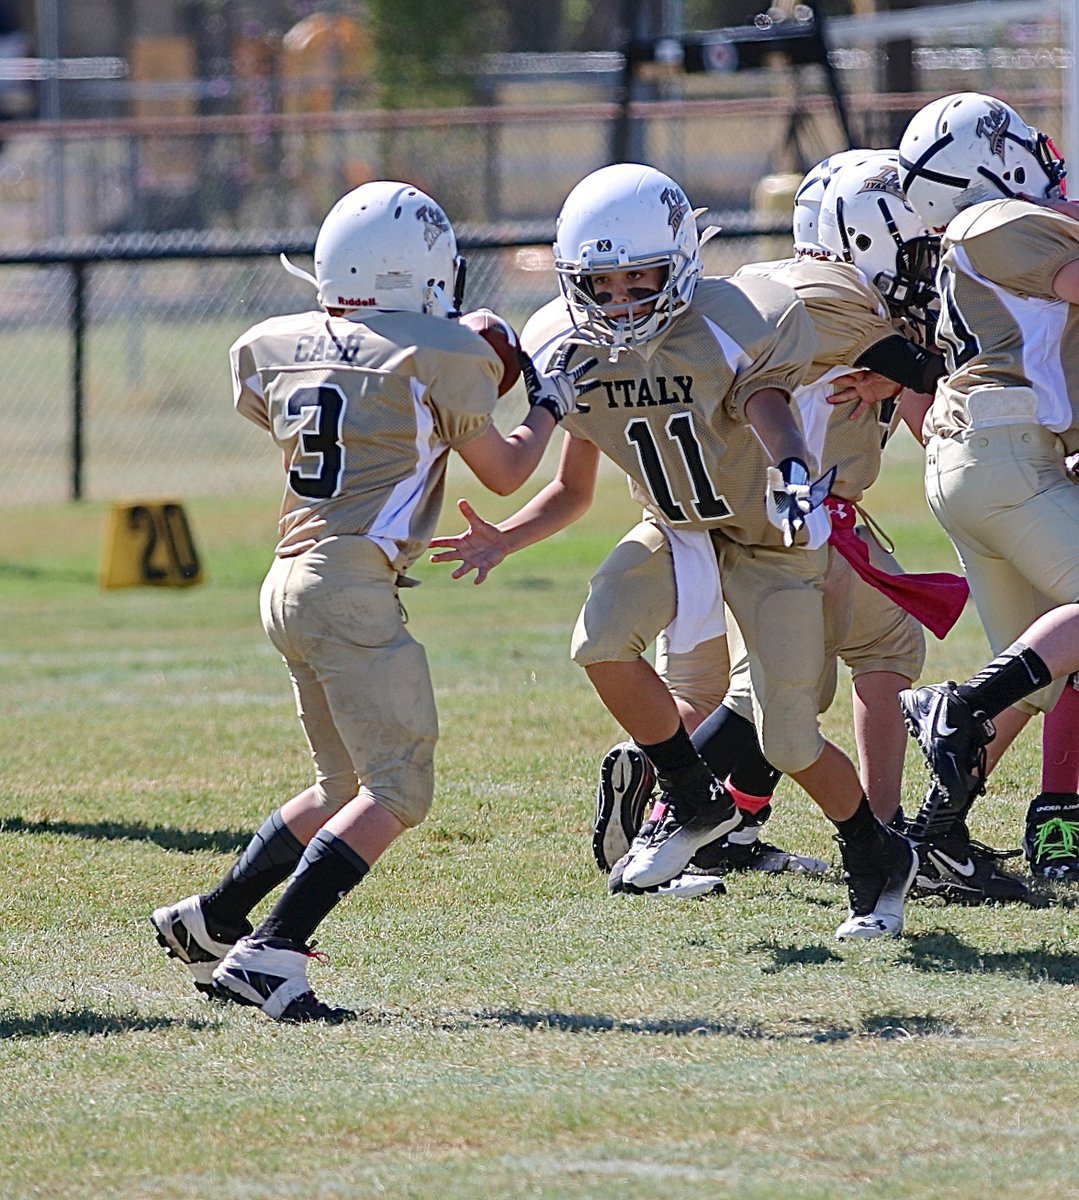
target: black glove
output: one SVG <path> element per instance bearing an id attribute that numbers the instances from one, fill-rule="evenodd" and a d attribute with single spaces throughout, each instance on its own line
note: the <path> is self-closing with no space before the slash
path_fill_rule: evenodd
<path id="1" fill-rule="evenodd" d="M 546 408 L 558 423 L 572 411 L 588 412 L 590 406 L 580 403 L 579 396 L 599 386 L 596 380 L 580 382 L 581 377 L 599 361 L 592 355 L 570 369 L 569 360 L 578 347 L 573 343 L 566 343 L 552 358 L 544 370 L 538 370 L 528 353 L 520 352 L 522 374 L 530 406 Z"/>
<path id="2" fill-rule="evenodd" d="M 766 512 L 770 523 L 783 532 L 784 546 L 792 546 L 810 513 L 820 506 L 831 490 L 835 478 L 837 467 L 833 468 L 811 484 L 808 466 L 799 458 L 786 458 L 776 467 L 769 467 L 767 473 Z"/>

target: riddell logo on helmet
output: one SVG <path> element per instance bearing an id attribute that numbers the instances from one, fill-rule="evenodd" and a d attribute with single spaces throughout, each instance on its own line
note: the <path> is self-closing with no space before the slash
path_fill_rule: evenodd
<path id="1" fill-rule="evenodd" d="M 377 302 L 374 297 L 362 298 L 348 298 L 339 295 L 337 299 L 337 304 L 342 307 L 373 307 L 377 306 Z"/>

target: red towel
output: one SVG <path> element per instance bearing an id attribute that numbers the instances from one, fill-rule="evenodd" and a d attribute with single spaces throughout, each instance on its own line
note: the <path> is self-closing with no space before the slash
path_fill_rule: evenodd
<path id="1" fill-rule="evenodd" d="M 942 639 L 953 627 L 964 608 L 969 592 L 967 581 L 961 576 L 945 572 L 891 574 L 873 565 L 870 560 L 869 546 L 854 532 L 858 514 L 853 503 L 830 496 L 825 502 L 831 516 L 832 530 L 829 541 L 862 579 L 886 595 L 930 630 L 938 639 Z"/>

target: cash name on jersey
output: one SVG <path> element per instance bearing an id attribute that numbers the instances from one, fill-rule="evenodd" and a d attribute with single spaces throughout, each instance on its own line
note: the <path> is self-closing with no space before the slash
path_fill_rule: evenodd
<path id="1" fill-rule="evenodd" d="M 358 335 L 349 333 L 344 339 L 322 335 L 303 335 L 297 338 L 293 362 L 300 363 L 323 361 L 337 361 L 348 363 L 354 362 L 362 341 Z"/>

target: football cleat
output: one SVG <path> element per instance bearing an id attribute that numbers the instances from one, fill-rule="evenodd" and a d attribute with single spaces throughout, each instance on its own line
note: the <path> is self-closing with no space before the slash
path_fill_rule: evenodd
<path id="1" fill-rule="evenodd" d="M 614 863 L 611 869 L 608 881 L 608 890 L 612 893 L 624 891 L 623 878 L 623 873 L 632 856 L 646 845 L 658 824 L 658 820 L 650 820 L 643 823 L 637 834 L 624 855 Z"/>
<path id="2" fill-rule="evenodd" d="M 972 797 L 984 791 L 986 755 L 984 746 L 995 738 L 995 726 L 985 713 L 972 710 L 968 702 L 959 695 L 954 681 L 899 692 L 899 701 L 908 730 L 919 744 L 931 773 L 940 785 L 949 808 L 957 814 L 964 812 Z"/>
<path id="3" fill-rule="evenodd" d="M 729 834 L 741 824 L 742 816 L 721 784 L 715 781 L 712 786 L 712 802 L 697 811 L 691 819 L 680 823 L 673 808 L 669 808 L 646 840 L 631 852 L 622 874 L 623 882 L 639 889 L 662 885 L 684 873 L 691 860 L 702 847 Z"/>
<path id="4" fill-rule="evenodd" d="M 686 872 L 658 886 L 647 888 L 638 888 L 619 880 L 619 887 L 610 889 L 613 894 L 660 899 L 697 899 L 705 896 L 725 894 L 726 889 L 721 879 L 714 875 Z"/>
<path id="5" fill-rule="evenodd" d="M 1024 849 L 1034 875 L 1049 880 L 1079 882 L 1079 796 L 1074 794 L 1042 793 L 1029 805 L 1024 838 Z"/>
<path id="6" fill-rule="evenodd" d="M 883 835 L 877 844 L 855 856 L 850 846 L 837 835 L 844 864 L 844 879 L 848 886 L 849 902 L 849 915 L 838 927 L 835 935 L 839 940 L 868 939 L 899 936 L 903 931 L 904 902 L 917 874 L 918 858 L 913 846 L 905 837 L 883 826 Z"/>
<path id="7" fill-rule="evenodd" d="M 313 948 L 286 939 L 245 937 L 236 943 L 213 973 L 213 982 L 219 997 L 241 1004 L 258 1007 L 271 1019 L 289 1023 L 320 1021 L 335 1024 L 354 1019 L 356 1015 L 352 1010 L 331 1007 L 318 1000 L 311 988 L 306 971 L 308 959 L 318 956 Z"/>
<path id="8" fill-rule="evenodd" d="M 160 907 L 151 914 L 151 921 L 156 931 L 158 943 L 166 949 L 169 957 L 175 957 L 187 967 L 193 978 L 195 989 L 207 995 L 215 995 L 212 977 L 214 971 L 240 938 L 251 932 L 252 928 L 247 922 L 234 932 L 235 936 L 226 941 L 212 935 L 208 930 L 202 908 L 202 896 L 193 895 L 173 905 Z"/>
<path id="9" fill-rule="evenodd" d="M 633 742 L 627 741 L 614 746 L 603 759 L 600 770 L 600 780 L 597 792 L 592 842 L 593 855 L 600 870 L 607 873 L 627 853 L 643 822 L 646 808 L 655 787 L 655 772 L 649 760 Z"/>
<path id="10" fill-rule="evenodd" d="M 753 870 L 768 873 L 789 873 L 812 875 L 824 875 L 829 869 L 829 864 L 816 858 L 787 851 L 762 840 L 760 834 L 763 825 L 771 815 L 771 806 L 766 806 L 754 815 L 742 810 L 742 825 L 725 838 L 708 844 L 694 855 L 691 865 L 698 870 L 711 874 L 723 875 L 733 871 Z"/>
<path id="11" fill-rule="evenodd" d="M 972 840 L 963 822 L 959 822 L 945 835 L 935 836 L 930 840 L 915 843 L 919 863 L 913 893 L 924 896 L 937 895 L 946 901 L 964 904 L 979 904 L 994 901 L 1004 902 L 1029 900 L 1031 892 L 1023 880 L 1001 869 L 1000 862 L 1016 855 L 1022 851 L 998 851 Z"/>

